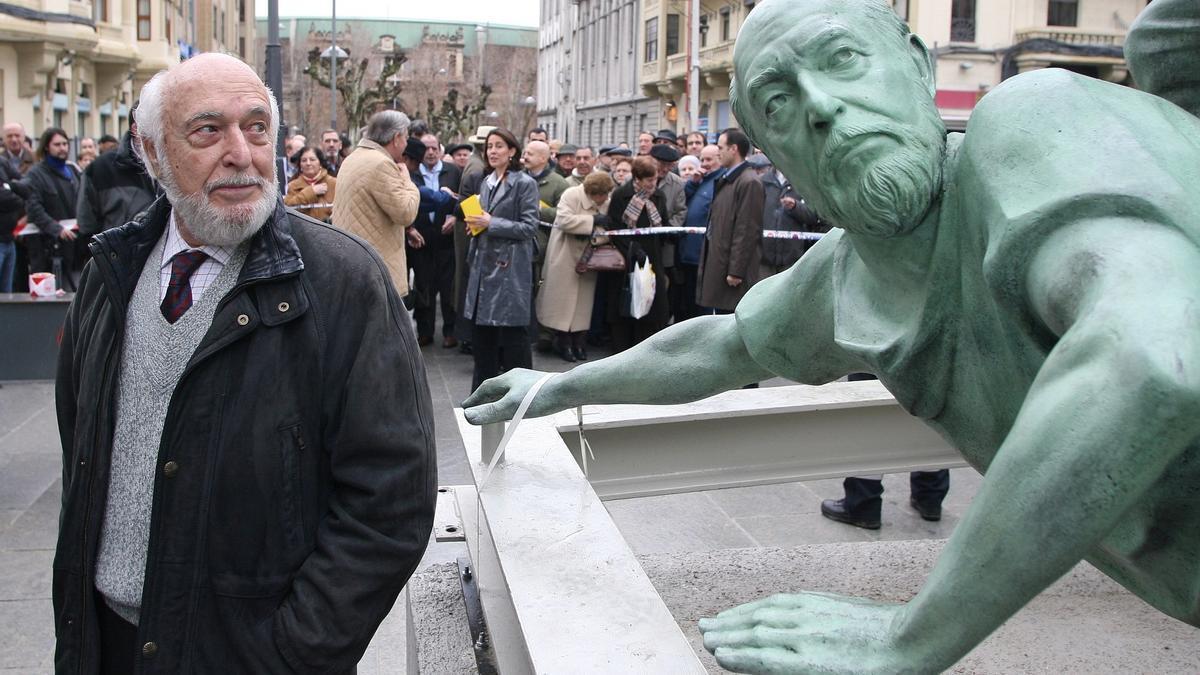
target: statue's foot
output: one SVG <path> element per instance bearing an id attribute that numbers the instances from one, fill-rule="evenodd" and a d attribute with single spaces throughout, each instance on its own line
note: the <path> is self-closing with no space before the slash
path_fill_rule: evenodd
<path id="1" fill-rule="evenodd" d="M 907 654 L 893 643 L 894 620 L 905 605 L 885 603 L 821 593 L 781 594 L 726 610 L 714 618 L 701 619 L 699 625 L 706 649 L 713 653 L 720 667 L 736 672 L 755 673 L 887 673 L 920 672 L 924 670 L 911 653 Z"/>

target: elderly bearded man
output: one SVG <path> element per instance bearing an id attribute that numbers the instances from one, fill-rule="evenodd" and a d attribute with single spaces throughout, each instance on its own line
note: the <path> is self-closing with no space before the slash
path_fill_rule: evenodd
<path id="1" fill-rule="evenodd" d="M 152 673 L 351 672 L 421 556 L 431 528 L 436 485 L 431 402 L 410 322 L 381 260 L 363 241 L 282 207 L 272 161 L 278 120 L 275 100 L 250 68 L 228 55 L 204 54 L 157 74 L 142 90 L 137 114 L 140 157 L 166 193 L 137 221 L 96 236 L 78 294 L 69 311 L 59 362 L 57 404 L 64 456 L 64 493 L 53 584 L 58 672 Z"/>
<path id="2" fill-rule="evenodd" d="M 694 400 L 774 375 L 818 385 L 856 371 L 876 374 L 908 412 L 931 425 L 987 477 L 922 590 L 909 603 L 893 604 L 818 594 L 780 595 L 701 621 L 705 644 L 725 668 L 756 672 L 938 672 L 948 668 L 1047 586 L 1084 558 L 1163 613 L 1200 627 L 1200 354 L 1200 145 L 1200 48 L 1190 30 L 1200 12 L 1194 0 L 1157 0 L 1144 12 L 1184 14 L 1183 20 L 1135 24 L 1127 45 L 1135 78 L 1192 109 L 1140 91 L 1050 68 L 1010 78 L 978 103 L 967 132 L 946 137 L 934 101 L 933 65 L 928 50 L 884 3 L 873 0 L 764 0 L 749 16 L 736 42 L 731 102 L 736 117 L 817 211 L 837 227 L 790 269 L 753 287 L 731 317 L 703 317 L 671 327 L 624 354 L 582 366 L 547 382 L 528 411 L 535 416 L 588 403 L 675 403 Z M 508 418 L 539 374 L 516 370 L 485 384 L 465 403 L 468 419 L 478 423 Z"/>

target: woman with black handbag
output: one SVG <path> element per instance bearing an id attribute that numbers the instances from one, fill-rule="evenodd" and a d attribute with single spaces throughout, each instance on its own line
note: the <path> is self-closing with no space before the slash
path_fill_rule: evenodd
<path id="1" fill-rule="evenodd" d="M 473 391 L 486 380 L 512 368 L 533 366 L 528 330 L 531 317 L 534 243 L 539 221 L 538 210 L 539 196 L 537 182 L 520 168 L 521 148 L 513 133 L 497 127 L 486 136 L 485 155 L 489 167 L 481 184 L 479 195 L 483 213 L 466 216 L 466 224 L 473 234 L 467 253 L 468 277 L 464 305 L 464 318 L 472 322 L 472 351 L 474 358 Z"/>
<path id="2" fill-rule="evenodd" d="M 623 254 L 627 263 L 627 272 L 619 273 L 620 279 L 610 279 L 608 286 L 607 311 L 614 351 L 621 351 L 639 343 L 667 326 L 669 319 L 667 285 L 662 256 L 662 235 L 649 235 L 613 237 L 613 241 Z M 609 203 L 608 216 L 614 228 L 653 228 L 667 225 L 667 203 L 658 185 L 656 159 L 646 156 L 635 158 L 632 168 L 632 180 L 614 191 Z M 653 304 L 648 314 L 639 319 L 632 318 L 630 312 L 629 273 L 635 265 L 648 259 L 655 275 L 656 290 Z"/>
<path id="3" fill-rule="evenodd" d="M 597 171 L 588 175 L 581 185 L 567 189 L 561 196 L 553 229 L 550 236 L 542 272 L 543 285 L 537 299 L 537 316 L 541 325 L 555 331 L 555 351 L 564 361 L 573 362 L 587 359 L 585 340 L 590 321 L 597 276 L 594 265 L 600 262 L 595 245 L 603 245 L 604 238 L 593 237 L 608 226 L 607 208 L 610 195 L 614 188 L 614 182 L 606 173 Z"/>

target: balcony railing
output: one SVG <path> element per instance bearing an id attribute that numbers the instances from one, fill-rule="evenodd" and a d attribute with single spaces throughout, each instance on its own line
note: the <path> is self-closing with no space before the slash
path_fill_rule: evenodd
<path id="1" fill-rule="evenodd" d="M 1016 34 L 1016 41 L 1021 42 L 1036 39 L 1042 39 L 1083 46 L 1122 46 L 1125 37 L 1124 33 L 1095 31 L 1088 31 L 1075 29 L 1055 27 L 1037 27 L 1018 30 Z"/>
<path id="2" fill-rule="evenodd" d="M 700 49 L 700 59 L 703 68 L 707 68 L 721 66 L 727 66 L 732 64 L 733 42 L 728 42 L 713 46 Z"/>

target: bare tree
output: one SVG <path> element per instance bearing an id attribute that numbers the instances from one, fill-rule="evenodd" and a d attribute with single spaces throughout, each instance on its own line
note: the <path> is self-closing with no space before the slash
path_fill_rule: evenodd
<path id="1" fill-rule="evenodd" d="M 475 127 L 475 122 L 486 109 L 488 99 L 492 92 L 490 86 L 484 85 L 476 97 L 464 97 L 460 104 L 460 92 L 452 87 L 442 99 L 440 107 L 436 106 L 434 98 L 427 98 L 425 118 L 431 129 L 444 143 L 449 143 L 468 137 Z"/>
<path id="2" fill-rule="evenodd" d="M 361 37 L 352 35 L 345 48 L 340 44 L 349 56 L 339 60 L 336 87 L 339 94 L 339 108 L 345 112 L 345 120 L 352 142 L 357 140 L 359 130 L 376 111 L 388 107 L 393 107 L 400 98 L 401 86 L 397 74 L 406 60 L 404 52 L 398 49 L 388 52 L 378 50 Z M 330 85 L 330 64 L 328 59 L 321 58 L 322 49 L 314 46 L 308 53 L 308 66 L 305 72 L 322 87 L 328 89 Z"/>

